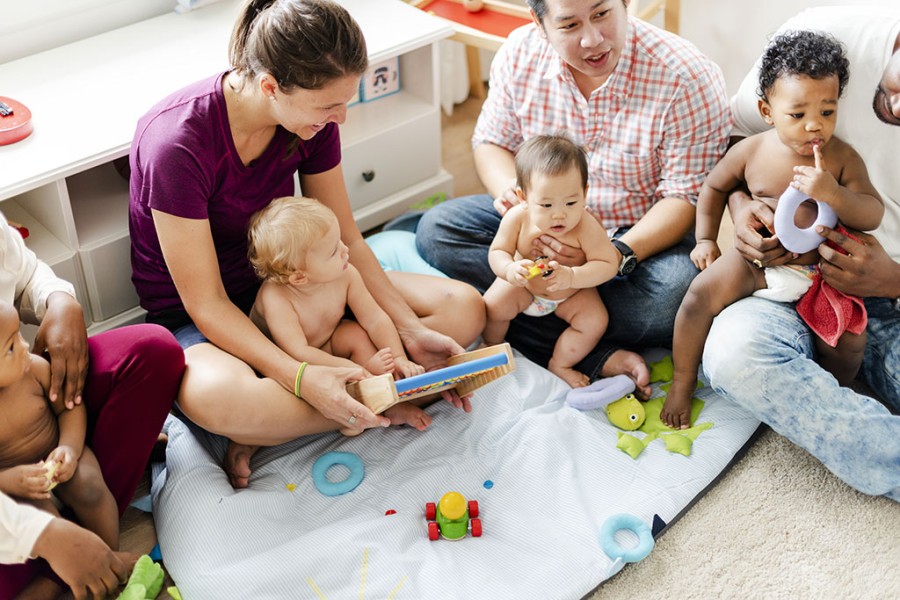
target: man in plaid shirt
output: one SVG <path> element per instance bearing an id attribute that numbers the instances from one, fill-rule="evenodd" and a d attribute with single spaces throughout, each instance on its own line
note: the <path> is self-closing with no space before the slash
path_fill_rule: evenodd
<path id="1" fill-rule="evenodd" d="M 486 255 L 503 213 L 516 201 L 514 153 L 523 141 L 540 134 L 566 134 L 588 151 L 590 172 L 587 200 L 588 210 L 607 230 L 619 254 L 619 275 L 598 288 L 611 317 L 607 333 L 595 349 L 577 367 L 592 378 L 625 373 L 634 379 L 640 396 L 649 393 L 649 374 L 642 358 L 630 349 L 670 345 L 675 314 L 687 287 L 697 272 L 689 259 L 697 194 L 708 172 L 725 151 L 731 124 L 722 70 L 686 40 L 627 15 L 628 0 L 529 0 L 535 22 L 513 31 L 491 64 L 490 89 L 472 138 L 477 171 L 489 194 L 456 199 L 426 212 L 417 229 L 417 247 L 424 258 L 435 267 L 484 291 L 494 279 Z M 507 335 L 509 341 L 532 360 L 546 365 L 557 339 L 567 324 L 557 317 L 518 316 Z M 534 257 L 544 256 L 570 266 L 584 263 L 584 254 L 546 235 L 534 240 Z"/>

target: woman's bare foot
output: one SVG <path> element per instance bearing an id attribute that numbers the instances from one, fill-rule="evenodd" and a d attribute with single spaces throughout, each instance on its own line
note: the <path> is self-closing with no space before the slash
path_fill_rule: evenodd
<path id="1" fill-rule="evenodd" d="M 609 357 L 601 370 L 600 376 L 607 377 L 622 374 L 629 376 L 635 383 L 635 395 L 642 400 L 648 399 L 651 393 L 650 378 L 649 370 L 643 358 L 639 354 L 621 349 L 616 351 Z"/>
<path id="2" fill-rule="evenodd" d="M 374 375 L 379 375 L 393 372 L 394 368 L 394 359 L 389 348 L 384 348 L 379 350 L 370 358 L 366 362 L 363 366 L 365 369 Z"/>
<path id="3" fill-rule="evenodd" d="M 660 413 L 660 419 L 668 426 L 674 429 L 688 429 L 691 425 L 690 421 L 691 411 L 691 400 L 695 386 L 695 381 L 685 382 L 680 378 L 676 376 L 668 392 L 667 396 Z"/>
<path id="4" fill-rule="evenodd" d="M 259 446 L 252 446 L 239 444 L 229 441 L 224 460 L 223 469 L 228 477 L 231 484 L 236 490 L 248 487 L 251 472 L 250 465 L 250 461 L 254 453 L 258 450 Z"/>
<path id="5" fill-rule="evenodd" d="M 432 417 L 419 407 L 408 402 L 401 402 L 387 409 L 383 414 L 390 419 L 392 425 L 408 425 L 420 431 L 425 430 L 432 422 Z"/>
<path id="6" fill-rule="evenodd" d="M 590 382 L 588 376 L 570 367 L 563 367 L 555 363 L 554 359 L 550 359 L 548 366 L 548 370 L 564 380 L 569 385 L 573 388 L 586 387 Z"/>

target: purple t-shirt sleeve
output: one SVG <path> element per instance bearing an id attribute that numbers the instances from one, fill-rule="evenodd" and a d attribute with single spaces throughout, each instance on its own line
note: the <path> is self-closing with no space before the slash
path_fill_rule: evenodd
<path id="1" fill-rule="evenodd" d="M 337 124 L 330 123 L 309 140 L 298 139 L 280 126 L 266 149 L 248 165 L 244 164 L 233 143 L 224 98 L 221 91 L 221 75 L 196 83 L 163 100 L 139 121 L 131 155 L 131 191 L 130 224 L 132 243 L 133 280 L 143 307 L 153 314 L 183 308 L 162 254 L 151 211 L 155 210 L 183 218 L 208 220 L 223 284 L 230 296 L 243 293 L 259 284 L 247 258 L 247 229 L 251 216 L 275 198 L 294 194 L 294 173 L 308 175 L 328 171 L 341 162 L 340 136 Z"/>

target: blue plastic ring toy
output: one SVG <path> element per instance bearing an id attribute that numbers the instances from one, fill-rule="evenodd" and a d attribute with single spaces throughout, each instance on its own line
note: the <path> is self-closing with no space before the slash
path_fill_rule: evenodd
<path id="1" fill-rule="evenodd" d="M 312 466 L 312 477 L 315 486 L 320 493 L 327 496 L 338 496 L 354 490 L 361 482 L 364 476 L 364 465 L 359 456 L 353 453 L 347 452 L 330 451 L 319 457 Z M 337 482 L 329 481 L 325 474 L 334 465 L 343 465 L 350 470 L 349 476 L 344 480 Z"/>
<path id="2" fill-rule="evenodd" d="M 606 520 L 601 528 L 599 536 L 601 545 L 605 553 L 612 559 L 619 559 L 629 563 L 637 562 L 645 558 L 651 551 L 654 545 L 654 541 L 650 529 L 644 521 L 631 514 L 621 513 L 611 516 Z M 639 537 L 638 545 L 630 549 L 625 549 L 615 541 L 615 533 L 623 529 L 630 530 Z"/>

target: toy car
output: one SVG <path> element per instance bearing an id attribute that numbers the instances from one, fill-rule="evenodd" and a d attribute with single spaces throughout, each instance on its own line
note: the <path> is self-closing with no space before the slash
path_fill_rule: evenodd
<path id="1" fill-rule="evenodd" d="M 472 537 L 482 537 L 482 523 L 478 517 L 479 513 L 478 501 L 472 500 L 467 502 L 464 496 L 457 492 L 447 492 L 437 504 L 430 502 L 426 504 L 426 515 L 429 539 L 433 541 L 441 537 L 450 540 L 458 540 L 466 536 L 470 528 Z"/>
<path id="2" fill-rule="evenodd" d="M 535 259 L 534 263 L 528 270 L 528 274 L 526 275 L 526 279 L 531 279 L 539 275 L 544 279 L 553 273 L 553 269 L 550 269 L 548 265 L 548 260 L 546 256 L 542 256 Z"/>

